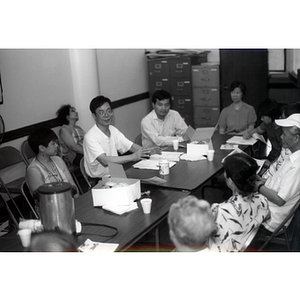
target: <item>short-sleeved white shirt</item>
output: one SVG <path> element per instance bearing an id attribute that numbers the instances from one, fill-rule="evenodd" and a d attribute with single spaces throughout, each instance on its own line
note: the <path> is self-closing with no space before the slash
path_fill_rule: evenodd
<path id="1" fill-rule="evenodd" d="M 91 177 L 101 177 L 104 175 L 109 173 L 108 167 L 104 167 L 97 159 L 98 156 L 104 153 L 108 156 L 118 156 L 118 152 L 122 154 L 130 150 L 133 143 L 124 136 L 115 126 L 109 125 L 109 128 L 111 135 L 110 137 L 106 136 L 95 124 L 86 134 L 84 138 L 83 146 L 84 154 L 84 166 L 87 174 Z"/>
<path id="2" fill-rule="evenodd" d="M 265 228 L 273 232 L 284 219 L 288 214 L 297 201 L 300 197 L 300 150 L 298 150 L 285 159 L 282 165 L 274 175 L 268 178 L 265 184 L 266 187 L 273 190 L 277 192 L 278 196 L 282 198 L 286 202 L 283 206 L 279 206 L 269 201 L 269 206 L 271 214 L 271 219 L 263 224 Z"/>

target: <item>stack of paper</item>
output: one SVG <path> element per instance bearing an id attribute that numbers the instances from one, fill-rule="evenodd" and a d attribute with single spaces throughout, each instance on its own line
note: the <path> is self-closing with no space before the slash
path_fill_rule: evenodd
<path id="1" fill-rule="evenodd" d="M 194 161 L 202 160 L 207 159 L 206 157 L 201 154 L 185 154 L 181 156 L 181 160 Z"/>
<path id="2" fill-rule="evenodd" d="M 159 161 L 157 160 L 150 160 L 152 159 L 146 160 L 147 159 L 143 160 L 142 160 L 133 165 L 134 168 L 142 169 L 159 170 Z M 169 168 L 173 167 L 176 163 L 177 162 L 169 162 Z"/>
<path id="3" fill-rule="evenodd" d="M 169 161 L 178 161 L 180 160 L 180 156 L 185 152 L 172 152 L 162 151 L 161 154 L 154 154 L 150 156 L 150 160 L 160 160 L 164 158 L 165 159 Z"/>
<path id="4" fill-rule="evenodd" d="M 253 137 L 249 139 L 245 139 L 241 136 L 233 136 L 233 137 L 227 140 L 226 143 L 230 144 L 243 145 L 254 145 L 257 141 L 257 139 L 253 138 Z"/>
<path id="5" fill-rule="evenodd" d="M 103 206 L 102 208 L 105 210 L 107 210 L 119 215 L 123 214 L 132 210 L 134 210 L 138 208 L 137 204 L 138 203 L 134 202 L 128 205 L 120 205 L 108 204 Z"/>

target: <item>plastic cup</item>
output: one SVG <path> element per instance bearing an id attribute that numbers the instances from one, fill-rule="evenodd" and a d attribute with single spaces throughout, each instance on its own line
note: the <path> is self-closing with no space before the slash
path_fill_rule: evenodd
<path id="1" fill-rule="evenodd" d="M 174 140 L 172 141 L 173 143 L 173 148 L 176 152 L 178 150 L 179 146 L 179 140 Z"/>
<path id="2" fill-rule="evenodd" d="M 141 200 L 141 203 L 144 214 L 148 214 L 152 211 L 151 210 L 152 199 L 149 198 L 145 198 Z"/>
<path id="3" fill-rule="evenodd" d="M 207 157 L 208 161 L 213 161 L 214 155 L 215 150 L 208 150 L 207 153 Z"/>
<path id="4" fill-rule="evenodd" d="M 18 234 L 20 237 L 23 247 L 28 247 L 30 245 L 31 237 L 31 232 L 33 232 L 29 229 L 22 229 L 18 231 Z"/>

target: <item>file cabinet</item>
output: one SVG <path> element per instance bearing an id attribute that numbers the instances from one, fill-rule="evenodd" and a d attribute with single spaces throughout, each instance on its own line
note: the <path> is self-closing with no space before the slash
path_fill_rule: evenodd
<path id="1" fill-rule="evenodd" d="M 148 63 L 149 92 L 151 99 L 154 92 L 162 89 L 168 91 L 172 95 L 171 104 L 171 108 L 178 111 L 188 125 L 194 126 L 193 121 L 193 104 L 192 81 L 192 65 L 195 64 L 196 59 L 188 55 L 179 55 L 179 56 L 162 59 L 163 58 L 155 59 L 148 59 L 147 63 Z"/>
<path id="2" fill-rule="evenodd" d="M 192 68 L 192 76 L 193 110 L 193 119 L 195 128 L 202 127 L 213 127 L 217 124 L 220 112 L 220 92 L 219 65 L 193 65 Z"/>

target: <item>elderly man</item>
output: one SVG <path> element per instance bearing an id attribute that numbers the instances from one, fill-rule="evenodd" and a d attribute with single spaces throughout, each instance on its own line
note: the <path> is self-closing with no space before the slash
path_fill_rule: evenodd
<path id="1" fill-rule="evenodd" d="M 283 133 L 281 137 L 282 141 L 282 146 L 289 149 L 291 153 L 284 161 L 279 169 L 271 176 L 266 180 L 260 178 L 256 183 L 258 191 L 268 199 L 271 216 L 270 220 L 263 224 L 266 229 L 273 232 L 289 213 L 292 208 L 300 197 L 300 114 L 291 114 L 288 118 L 284 119 L 275 120 L 276 124 L 282 127 Z"/>
<path id="2" fill-rule="evenodd" d="M 113 114 L 113 112 L 110 99 L 103 96 L 98 96 L 93 99 L 90 104 L 90 108 L 92 115 L 95 120 L 95 125 L 86 133 L 83 144 L 84 156 L 84 165 L 87 175 L 93 178 L 92 185 L 96 184 L 103 175 L 108 174 L 108 162 L 123 164 L 132 161 L 139 161 L 140 159 L 149 157 L 150 153 L 150 149 L 145 149 L 129 140 L 115 127 L 111 125 Z M 118 153 L 126 153 L 130 150 L 131 154 L 120 156 L 118 156 Z"/>
<path id="3" fill-rule="evenodd" d="M 213 234 L 216 229 L 215 221 L 208 202 L 204 200 L 199 200 L 194 196 L 188 196 L 181 199 L 176 203 L 173 203 L 170 208 L 168 218 L 170 237 L 177 250 L 185 252 L 206 250 L 208 238 Z"/>
<path id="4" fill-rule="evenodd" d="M 188 127 L 183 119 L 177 111 L 170 109 L 171 96 L 168 92 L 163 90 L 159 90 L 154 93 L 152 97 L 152 104 L 153 110 L 146 116 L 142 119 L 141 123 L 142 143 L 143 147 L 151 147 L 156 146 L 161 147 L 168 146 L 172 145 L 172 141 L 176 139 L 180 142 L 187 141 L 188 137 L 184 135 Z"/>

